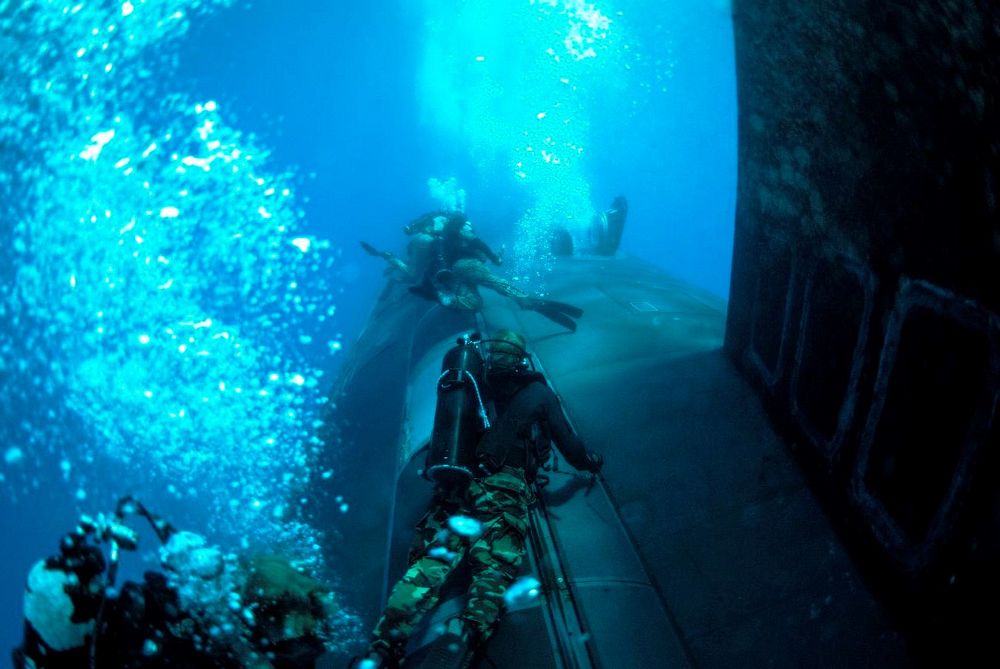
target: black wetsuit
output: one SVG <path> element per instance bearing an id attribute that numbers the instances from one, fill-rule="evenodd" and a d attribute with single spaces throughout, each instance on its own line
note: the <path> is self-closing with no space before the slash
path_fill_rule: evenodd
<path id="1" fill-rule="evenodd" d="M 503 596 L 520 572 L 527 550 L 529 530 L 529 509 L 535 498 L 532 482 L 539 466 L 548 459 L 551 439 L 571 464 L 580 470 L 599 471 L 602 461 L 599 455 L 587 452 L 581 440 L 575 435 L 562 412 L 559 401 L 540 373 L 525 371 L 497 371 L 487 375 L 487 396 L 493 405 L 495 420 L 477 445 L 481 464 L 488 470 L 463 486 L 438 487 L 431 507 L 418 525 L 406 572 L 389 593 L 385 609 L 374 631 L 367 657 L 380 659 L 380 667 L 391 666 L 406 654 L 406 644 L 426 614 L 436 606 L 443 587 L 458 564 L 467 564 L 470 578 L 464 607 L 459 617 L 464 632 L 441 634 L 431 646 L 422 666 L 468 667 L 473 652 L 494 633 L 505 605 Z M 471 537 L 454 531 L 452 523 L 457 516 L 474 520 L 482 530 Z"/>
<path id="2" fill-rule="evenodd" d="M 554 443 L 570 465 L 576 469 L 592 471 L 600 467 L 599 459 L 588 452 L 567 421 L 558 399 L 541 374 L 534 372 L 516 372 L 498 371 L 489 375 L 487 380 L 495 410 L 496 420 L 479 444 L 478 453 L 481 460 L 488 469 L 496 471 L 505 466 L 524 469 L 528 481 L 534 478 L 539 466 L 547 461 L 550 455 L 550 443 Z"/>
<path id="3" fill-rule="evenodd" d="M 209 642 L 213 635 L 200 623 L 185 613 L 176 592 L 160 572 L 145 572 L 143 583 L 125 582 L 117 597 L 107 598 L 95 649 L 95 669 L 246 669 L 247 663 Z M 91 666 L 89 645 L 85 644 L 61 651 L 52 649 L 29 622 L 26 620 L 23 645 L 12 652 L 14 669 L 85 669 Z M 315 636 L 308 635 L 300 638 L 267 643 L 253 636 L 252 641 L 258 645 L 258 652 L 272 651 L 268 666 L 278 669 L 303 669 L 314 666 L 316 660 L 324 651 L 323 644 Z M 97 595 L 83 596 L 75 590 L 71 595 L 73 606 L 72 622 L 84 622 L 96 619 L 100 603 Z M 66 560 L 52 559 L 49 564 L 54 568 L 65 568 Z M 267 612 L 259 608 L 256 612 L 262 616 Z"/>
<path id="4" fill-rule="evenodd" d="M 197 648 L 193 637 L 200 633 L 207 637 L 195 622 L 183 614 L 175 591 L 168 586 L 164 575 L 147 571 L 143 584 L 128 582 L 124 584 L 118 597 L 111 597 L 106 602 L 95 654 L 96 668 L 135 669 L 156 669 L 170 667 L 183 667 L 191 669 L 240 669 L 243 665 L 232 658 L 209 654 Z M 30 623 L 26 621 L 24 644 L 14 652 L 14 668 L 36 667 L 50 669 L 84 669 L 90 666 L 89 646 L 84 645 L 58 652 L 49 647 Z M 74 600 L 74 623 L 96 618 L 97 600 L 92 601 Z M 191 635 L 178 634 L 179 630 L 186 630 Z"/>
<path id="5" fill-rule="evenodd" d="M 481 259 L 486 258 L 495 265 L 502 265 L 502 259 L 478 236 L 465 236 L 460 233 L 468 219 L 461 212 L 439 212 L 435 214 L 427 214 L 404 229 L 407 234 L 423 233 L 434 237 L 437 248 L 436 258 L 439 262 L 429 270 L 435 272 L 442 269 L 448 269 L 458 260 L 465 258 Z M 435 217 L 444 217 L 446 221 L 442 230 L 436 234 L 433 230 Z"/>

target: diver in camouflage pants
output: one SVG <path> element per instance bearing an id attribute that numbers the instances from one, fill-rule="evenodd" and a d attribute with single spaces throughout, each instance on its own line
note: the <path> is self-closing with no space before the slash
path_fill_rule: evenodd
<path id="1" fill-rule="evenodd" d="M 467 488 L 455 491 L 439 490 L 432 508 L 420 523 L 410 555 L 410 566 L 389 596 L 384 614 L 376 626 L 372 648 L 384 656 L 399 657 L 405 643 L 422 617 L 436 605 L 441 587 L 452 571 L 464 558 L 468 559 L 472 577 L 467 602 L 461 618 L 471 631 L 477 642 L 483 642 L 491 635 L 501 614 L 505 592 L 518 573 L 526 551 L 527 515 L 531 494 L 522 470 L 508 467 L 480 481 L 472 481 Z"/>
<path id="2" fill-rule="evenodd" d="M 448 270 L 438 273 L 438 282 L 437 299 L 443 306 L 470 311 L 480 311 L 483 306 L 483 299 L 479 292 L 479 286 L 485 287 L 513 300 L 521 309 L 534 311 L 572 331 L 576 330 L 575 318 L 579 318 L 583 312 L 577 307 L 561 302 L 533 297 L 504 278 L 496 274 L 482 261 L 474 258 L 463 258 L 454 262 Z"/>
<path id="3" fill-rule="evenodd" d="M 530 295 L 493 271 L 485 262 L 502 265 L 502 253 L 496 253 L 473 232 L 472 225 L 463 212 L 429 212 L 404 228 L 405 233 L 413 236 L 408 248 L 408 259 L 404 260 L 387 251 L 381 251 L 362 240 L 361 245 L 368 254 L 382 258 L 401 276 L 414 284 L 408 289 L 413 293 L 449 308 L 468 311 L 480 311 L 483 306 L 483 299 L 479 292 L 480 287 L 488 288 L 514 301 L 521 309 L 534 311 L 574 332 L 577 328 L 576 319 L 582 316 L 583 311 L 576 306 Z"/>
<path id="4" fill-rule="evenodd" d="M 491 473 L 456 488 L 438 487 L 432 507 L 417 528 L 417 535 L 410 552 L 408 570 L 390 593 L 384 614 L 377 623 L 362 668 L 395 667 L 404 657 L 407 642 L 426 613 L 436 606 L 443 584 L 458 564 L 467 559 L 472 576 L 465 607 L 457 621 L 450 621 L 445 633 L 434 642 L 443 666 L 466 667 L 472 652 L 492 635 L 503 609 L 505 592 L 519 572 L 526 552 L 529 506 L 535 501 L 534 482 L 538 467 L 549 459 L 553 442 L 573 468 L 595 473 L 601 470 L 603 457 L 587 449 L 568 423 L 558 399 L 541 374 L 532 369 L 523 336 L 505 329 L 492 335 L 486 384 L 496 411 L 496 419 L 475 447 L 481 470 Z"/>

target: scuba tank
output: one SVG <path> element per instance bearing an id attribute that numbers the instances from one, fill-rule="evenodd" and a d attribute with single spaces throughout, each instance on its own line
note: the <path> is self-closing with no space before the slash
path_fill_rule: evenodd
<path id="1" fill-rule="evenodd" d="M 479 349 L 480 338 L 476 333 L 460 337 L 456 345 L 445 354 L 437 386 L 437 401 L 431 442 L 426 464 L 426 475 L 441 486 L 450 487 L 466 484 L 475 477 L 478 465 L 476 451 L 481 435 L 491 427 L 483 395 L 485 371 L 485 364 Z"/>

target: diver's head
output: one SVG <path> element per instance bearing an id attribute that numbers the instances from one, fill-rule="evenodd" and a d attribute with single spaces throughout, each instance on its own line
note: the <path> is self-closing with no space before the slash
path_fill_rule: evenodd
<path id="1" fill-rule="evenodd" d="M 490 366 L 492 370 L 502 372 L 514 372 L 526 370 L 530 364 L 526 346 L 526 341 L 523 335 L 508 329 L 500 329 L 493 334 L 489 343 L 489 354 Z"/>

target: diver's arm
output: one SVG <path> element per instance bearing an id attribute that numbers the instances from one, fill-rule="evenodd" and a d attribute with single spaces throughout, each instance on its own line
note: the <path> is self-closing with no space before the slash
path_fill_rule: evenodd
<path id="1" fill-rule="evenodd" d="M 477 237 L 468 242 L 470 248 L 475 251 L 479 251 L 489 259 L 493 264 L 498 266 L 502 264 L 502 260 L 501 256 L 492 251 L 492 249 L 482 240 Z"/>
<path id="2" fill-rule="evenodd" d="M 588 451 L 583 442 L 568 423 L 557 398 L 548 386 L 541 386 L 545 396 L 543 407 L 545 414 L 545 421 L 549 429 L 549 434 L 559 450 L 570 465 L 579 470 L 598 472 L 603 464 L 603 457 L 596 453 Z"/>

